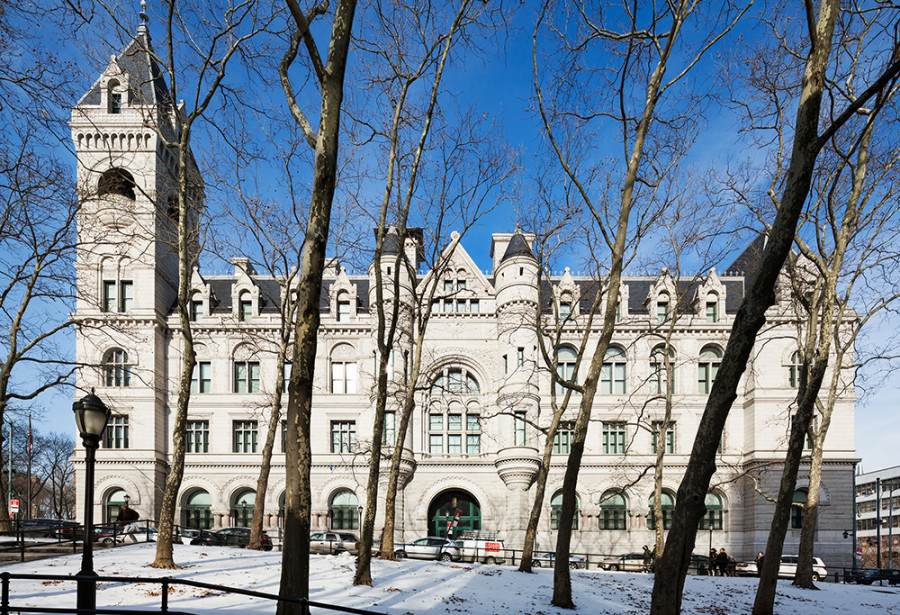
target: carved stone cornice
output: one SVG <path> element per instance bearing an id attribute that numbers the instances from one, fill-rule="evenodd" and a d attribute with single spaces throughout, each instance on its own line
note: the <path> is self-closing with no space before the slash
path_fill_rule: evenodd
<path id="1" fill-rule="evenodd" d="M 529 447 L 513 447 L 503 449 L 499 452 L 494 464 L 501 479 L 510 491 L 520 490 L 524 491 L 528 490 L 535 479 L 540 467 L 540 459 L 537 449 Z"/>

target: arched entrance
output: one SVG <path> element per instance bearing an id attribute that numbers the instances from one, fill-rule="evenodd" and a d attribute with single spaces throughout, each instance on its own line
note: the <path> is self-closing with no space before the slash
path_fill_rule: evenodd
<path id="1" fill-rule="evenodd" d="M 481 512 L 479 503 L 471 494 L 460 490 L 442 492 L 434 499 L 429 507 L 428 518 L 428 527 L 429 535 L 449 538 L 453 539 L 465 531 L 476 531 L 481 530 Z M 459 515 L 455 530 L 452 526 L 457 514 Z"/>

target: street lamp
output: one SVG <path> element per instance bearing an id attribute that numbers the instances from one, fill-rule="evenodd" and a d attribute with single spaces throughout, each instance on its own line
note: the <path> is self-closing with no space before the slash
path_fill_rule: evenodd
<path id="1" fill-rule="evenodd" d="M 73 403 L 76 425 L 86 450 L 83 547 L 82 566 L 78 577 L 96 577 L 93 567 L 93 510 L 95 454 L 110 416 L 110 411 L 98 397 L 92 393 Z M 77 610 L 82 613 L 94 612 L 96 608 L 96 583 L 95 579 L 80 578 L 77 587 Z"/>
<path id="2" fill-rule="evenodd" d="M 362 527 L 362 516 L 364 508 L 360 505 L 357 509 L 358 515 L 358 526 L 357 528 L 359 531 Z"/>
<path id="3" fill-rule="evenodd" d="M 248 526 L 246 514 L 247 504 L 246 500 L 242 500 L 240 504 L 242 512 L 240 522 L 243 528 Z"/>
<path id="4" fill-rule="evenodd" d="M 131 497 L 127 494 L 125 494 L 123 498 L 125 503 L 126 507 L 129 507 Z"/>

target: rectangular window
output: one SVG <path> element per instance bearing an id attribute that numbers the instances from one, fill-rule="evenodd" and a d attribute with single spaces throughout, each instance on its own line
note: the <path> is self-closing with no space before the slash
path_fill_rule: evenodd
<path id="1" fill-rule="evenodd" d="M 251 320 L 253 315 L 252 301 L 250 300 L 243 299 L 239 301 L 239 319 L 243 322 L 247 322 Z"/>
<path id="2" fill-rule="evenodd" d="M 464 299 L 457 299 L 456 304 L 456 312 L 463 313 L 467 312 L 467 301 Z"/>
<path id="3" fill-rule="evenodd" d="M 559 306 L 559 314 L 560 320 L 566 321 L 571 317 L 572 311 L 572 304 L 568 302 L 562 302 Z"/>
<path id="4" fill-rule="evenodd" d="M 448 426 L 447 427 L 448 431 L 453 431 L 457 432 L 462 430 L 462 414 L 450 414 L 447 416 L 448 422 L 447 420 Z"/>
<path id="5" fill-rule="evenodd" d="M 453 292 L 454 288 L 454 282 L 451 280 L 445 280 L 444 283 L 444 291 L 447 292 Z"/>
<path id="6" fill-rule="evenodd" d="M 188 421 L 186 425 L 186 453 L 209 453 L 209 421 Z"/>
<path id="7" fill-rule="evenodd" d="M 458 434 L 449 434 L 447 438 L 448 438 L 448 453 L 457 455 L 462 454 L 462 436 Z"/>
<path id="8" fill-rule="evenodd" d="M 451 299 L 445 299 L 444 302 L 444 313 L 452 313 L 454 310 L 454 301 Z"/>
<path id="9" fill-rule="evenodd" d="M 665 438 L 665 453 L 674 453 L 674 437 L 675 427 L 674 422 L 670 422 L 666 431 Z M 662 427 L 662 422 L 656 421 L 652 423 L 651 444 L 651 454 L 657 454 L 658 450 L 658 439 L 661 427 Z"/>
<path id="10" fill-rule="evenodd" d="M 350 305 L 349 301 L 337 301 L 337 322 L 349 322 L 350 318 Z"/>
<path id="11" fill-rule="evenodd" d="M 332 393 L 355 394 L 357 390 L 357 364 L 353 362 L 332 362 Z"/>
<path id="12" fill-rule="evenodd" d="M 384 431 L 384 435 L 383 439 L 385 445 L 392 446 L 396 443 L 396 412 L 385 412 Z"/>
<path id="13" fill-rule="evenodd" d="M 508 374 L 508 355 L 503 355 L 503 370 L 504 374 Z"/>
<path id="14" fill-rule="evenodd" d="M 133 302 L 133 281 L 120 281 L 119 298 L 119 311 L 123 313 L 127 313 L 131 311 Z"/>
<path id="15" fill-rule="evenodd" d="M 467 434 L 467 454 L 480 454 L 480 434 Z"/>
<path id="16" fill-rule="evenodd" d="M 525 363 L 525 350 L 522 346 L 517 349 L 517 367 L 523 367 Z"/>
<path id="17" fill-rule="evenodd" d="M 287 428 L 287 421 L 281 421 L 281 430 L 282 434 L 281 443 L 281 452 L 286 453 Z"/>
<path id="18" fill-rule="evenodd" d="M 352 453 L 356 451 L 356 426 L 355 421 L 331 421 L 331 453 Z"/>
<path id="19" fill-rule="evenodd" d="M 430 454 L 443 454 L 443 434 L 431 434 L 429 437 L 429 450 Z"/>
<path id="20" fill-rule="evenodd" d="M 211 362 L 196 362 L 192 373 L 191 388 L 192 393 L 211 393 Z"/>
<path id="21" fill-rule="evenodd" d="M 514 414 L 514 446 L 525 446 L 526 442 L 526 413 L 522 411 L 516 411 Z"/>
<path id="22" fill-rule="evenodd" d="M 706 302 L 706 323 L 713 323 L 717 322 L 717 302 Z"/>
<path id="23" fill-rule="evenodd" d="M 258 393 L 260 389 L 260 366 L 259 362 L 251 362 L 234 362 L 234 384 L 233 393 Z"/>
<path id="24" fill-rule="evenodd" d="M 602 429 L 602 452 L 605 454 L 625 454 L 626 425 L 623 423 L 608 423 L 604 422 Z"/>
<path id="25" fill-rule="evenodd" d="M 458 291 L 466 290 L 467 285 L 467 281 L 464 279 L 459 279 L 458 281 L 457 279 L 456 287 Z"/>
<path id="26" fill-rule="evenodd" d="M 466 419 L 466 430 L 469 432 L 476 432 L 476 433 L 481 431 L 480 422 L 480 416 L 476 414 L 467 414 Z"/>
<path id="27" fill-rule="evenodd" d="M 258 445 L 258 430 L 257 421 L 233 421 L 233 453 L 256 453 Z"/>
<path id="28" fill-rule="evenodd" d="M 108 110 L 110 114 L 121 114 L 121 93 L 117 93 L 109 92 L 109 99 Z"/>
<path id="29" fill-rule="evenodd" d="M 102 291 L 103 295 L 102 300 L 102 309 L 106 312 L 112 312 L 116 311 L 116 285 L 115 281 L 104 280 L 102 284 Z"/>
<path id="30" fill-rule="evenodd" d="M 617 302 L 615 310 L 615 322 L 617 323 L 621 321 L 621 303 Z"/>
<path id="31" fill-rule="evenodd" d="M 190 303 L 190 320 L 193 322 L 198 322 L 202 320 L 203 314 L 203 305 L 202 301 L 196 300 L 192 300 Z"/>
<path id="32" fill-rule="evenodd" d="M 432 431 L 443 431 L 443 415 L 434 413 L 430 414 L 429 421 L 429 429 Z"/>
<path id="33" fill-rule="evenodd" d="M 477 299 L 472 299 L 469 303 L 470 312 L 473 313 L 480 313 L 480 301 Z"/>
<path id="34" fill-rule="evenodd" d="M 553 448 L 553 453 L 562 454 L 569 454 L 574 430 L 574 422 L 561 422 L 554 437 Z"/>
<path id="35" fill-rule="evenodd" d="M 106 448 L 125 449 L 129 448 L 129 425 L 128 416 L 124 415 L 114 415 L 109 418 L 106 430 L 104 446 Z"/>
<path id="36" fill-rule="evenodd" d="M 282 367 L 283 379 L 282 392 L 287 394 L 289 387 L 292 362 L 285 362 Z"/>
<path id="37" fill-rule="evenodd" d="M 698 363 L 698 392 L 702 394 L 709 394 L 716 377 L 719 367 L 719 363 Z"/>
<path id="38" fill-rule="evenodd" d="M 436 314 L 440 312 L 440 308 L 441 302 L 440 300 L 432 300 L 431 305 L 431 312 L 432 314 Z"/>
<path id="39" fill-rule="evenodd" d="M 601 368 L 599 392 L 602 394 L 625 394 L 626 390 L 626 363 L 604 363 Z"/>

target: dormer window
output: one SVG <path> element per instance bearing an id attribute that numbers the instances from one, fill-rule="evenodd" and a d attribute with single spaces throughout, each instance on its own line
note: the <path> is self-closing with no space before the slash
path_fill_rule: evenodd
<path id="1" fill-rule="evenodd" d="M 108 113 L 113 114 L 121 114 L 121 109 L 122 97 L 121 93 L 116 91 L 119 87 L 119 81 L 113 79 L 108 82 L 107 97 L 108 109 Z"/>
<path id="2" fill-rule="evenodd" d="M 560 303 L 559 310 L 559 315 L 561 320 L 567 320 L 571 317 L 572 313 L 572 303 L 569 301 L 564 301 Z"/>
<path id="3" fill-rule="evenodd" d="M 706 306 L 706 323 L 713 323 L 717 322 L 718 318 L 718 311 L 717 309 L 718 305 L 716 301 L 712 300 L 713 301 L 707 301 Z"/>
<path id="4" fill-rule="evenodd" d="M 337 322 L 349 322 L 350 318 L 350 300 L 349 296 L 345 291 L 339 294 L 336 307 L 337 307 Z"/>
<path id="5" fill-rule="evenodd" d="M 203 303 L 199 294 L 195 294 L 190 301 L 189 310 L 189 317 L 192 322 L 199 322 L 203 317 Z"/>
<path id="6" fill-rule="evenodd" d="M 662 293 L 657 300 L 657 323 L 663 323 L 667 320 L 669 313 L 669 306 L 668 295 Z"/>
<path id="7" fill-rule="evenodd" d="M 253 315 L 252 299 L 249 292 L 244 292 L 240 294 L 239 305 L 239 319 L 244 322 L 250 321 Z"/>

